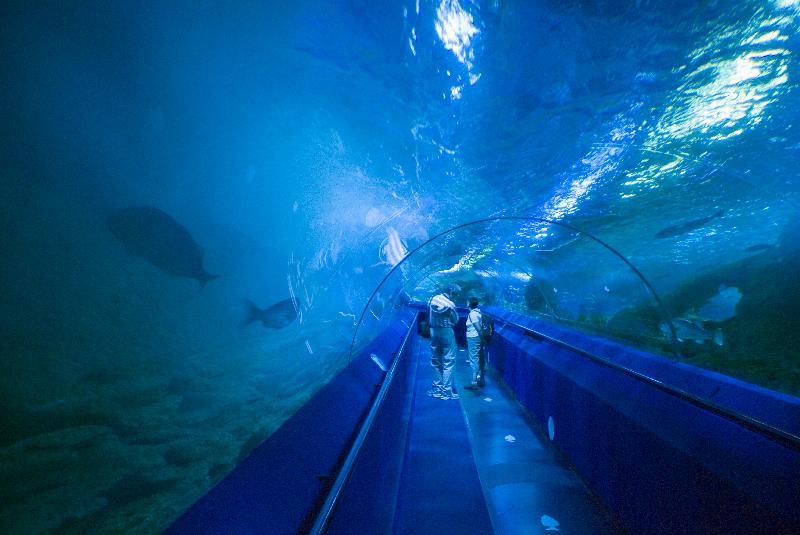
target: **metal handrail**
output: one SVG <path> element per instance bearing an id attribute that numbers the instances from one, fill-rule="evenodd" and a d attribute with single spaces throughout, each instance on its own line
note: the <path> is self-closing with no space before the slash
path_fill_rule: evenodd
<path id="1" fill-rule="evenodd" d="M 582 355 L 597 363 L 604 365 L 667 393 L 760 434 L 786 447 L 800 451 L 800 436 L 794 434 L 752 417 L 730 409 L 644 374 L 614 362 L 568 343 L 512 321 L 497 316 L 490 315 L 497 321 L 514 326 L 529 334 L 563 347 Z"/>
<path id="2" fill-rule="evenodd" d="M 351 474 L 357 458 L 392 383 L 396 369 L 412 331 L 415 327 L 417 322 L 415 316 L 401 344 L 395 353 L 391 366 L 384 377 L 381 387 L 372 403 L 368 414 L 362 424 L 358 434 L 350 448 L 324 503 L 316 517 L 313 525 L 308 534 L 313 535 L 319 535 L 325 532 L 330 521 L 334 510 L 338 503 L 345 486 Z"/>

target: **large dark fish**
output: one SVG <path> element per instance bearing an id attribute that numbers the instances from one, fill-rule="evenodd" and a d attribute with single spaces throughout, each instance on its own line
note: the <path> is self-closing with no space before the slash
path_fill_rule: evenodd
<path id="1" fill-rule="evenodd" d="M 147 206 L 126 208 L 112 213 L 106 218 L 106 223 L 116 239 L 120 241 L 131 254 L 142 257 L 166 273 L 176 276 L 196 279 L 202 287 L 209 281 L 220 276 L 208 274 L 203 267 L 203 251 L 186 229 L 169 215 L 159 209 Z"/>
<path id="2" fill-rule="evenodd" d="M 656 238 L 665 238 L 677 236 L 702 227 L 714 219 L 723 215 L 724 210 L 721 210 L 709 216 L 693 220 L 683 223 L 667 227 L 654 234 Z"/>
<path id="3" fill-rule="evenodd" d="M 246 299 L 247 310 L 247 314 L 242 326 L 245 326 L 256 321 L 260 322 L 266 327 L 276 329 L 280 329 L 288 325 L 297 318 L 297 312 L 291 299 L 285 299 L 276 303 L 265 309 L 260 308 L 250 301 Z"/>

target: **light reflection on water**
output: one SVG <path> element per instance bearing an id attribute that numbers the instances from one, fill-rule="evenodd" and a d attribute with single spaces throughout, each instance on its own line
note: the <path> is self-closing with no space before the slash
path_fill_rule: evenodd
<path id="1" fill-rule="evenodd" d="M 444 47 L 452 52 L 459 62 L 466 66 L 468 85 L 475 85 L 480 78 L 480 73 L 474 72 L 475 51 L 472 40 L 481 32 L 474 23 L 473 15 L 464 9 L 458 0 L 441 0 L 436 12 L 435 30 Z M 449 92 L 450 100 L 460 100 L 463 95 L 462 91 L 467 84 L 457 84 L 450 87 Z M 457 81 L 462 80 L 462 75 L 455 76 Z M 451 72 L 446 70 L 448 77 L 452 76 Z M 416 56 L 416 51 L 412 46 L 412 51 Z M 414 31 L 413 37 L 417 36 Z"/>
<path id="2" fill-rule="evenodd" d="M 681 74 L 681 82 L 665 103 L 664 112 L 650 131 L 642 146 L 648 150 L 670 152 L 669 147 L 679 143 L 682 152 L 703 154 L 703 149 L 693 149 L 711 142 L 722 142 L 755 130 L 767 116 L 768 107 L 786 92 L 785 86 L 789 80 L 789 64 L 791 51 L 779 45 L 788 39 L 786 33 L 792 31 L 794 20 L 791 16 L 773 17 L 774 13 L 761 9 L 754 18 L 729 25 L 716 25 L 711 36 L 702 36 L 703 43 L 688 54 L 686 65 L 676 66 L 675 71 Z M 625 186 L 629 187 L 628 195 L 633 195 L 638 189 L 656 187 L 665 180 L 682 176 L 686 171 L 684 158 L 677 156 L 666 164 L 662 162 L 641 165 L 629 173 Z"/>
<path id="3" fill-rule="evenodd" d="M 471 46 L 471 39 L 480 32 L 474 24 L 473 16 L 462 7 L 458 0 L 442 0 L 437 9 L 437 19 L 435 23 L 435 29 L 444 46 L 454 54 L 459 61 L 471 70 L 474 59 L 474 52 Z"/>

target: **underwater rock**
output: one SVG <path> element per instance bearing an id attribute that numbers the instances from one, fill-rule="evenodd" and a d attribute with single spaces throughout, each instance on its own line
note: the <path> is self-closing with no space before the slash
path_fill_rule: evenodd
<path id="1" fill-rule="evenodd" d="M 18 443 L 18 446 L 22 447 L 27 451 L 39 449 L 51 449 L 56 450 L 68 448 L 79 449 L 85 449 L 91 445 L 99 443 L 102 438 L 108 436 L 113 431 L 108 427 L 87 425 L 83 426 L 72 427 L 35 436 Z"/>
<path id="2" fill-rule="evenodd" d="M 242 461 L 255 449 L 266 440 L 268 433 L 263 429 L 252 435 L 241 447 L 237 459 L 236 464 L 238 464 Z"/>
<path id="3" fill-rule="evenodd" d="M 119 480 L 110 488 L 101 495 L 101 496 L 107 500 L 109 506 L 118 507 L 124 506 L 132 502 L 160 493 L 170 490 L 175 487 L 178 481 L 177 479 L 158 480 L 147 477 L 138 473 L 131 473 L 126 475 Z"/>
<path id="4" fill-rule="evenodd" d="M 0 403 L 0 447 L 9 446 L 34 436 L 50 433 L 72 428 L 87 427 L 113 427 L 116 422 L 114 415 L 107 410 L 74 406 L 65 402 L 60 404 L 54 404 L 43 407 L 28 407 L 10 406 Z"/>
<path id="5" fill-rule="evenodd" d="M 207 474 L 209 478 L 213 481 L 215 481 L 223 476 L 228 473 L 231 468 L 230 464 L 224 463 L 218 463 L 209 467 Z"/>
<path id="6" fill-rule="evenodd" d="M 185 467 L 190 465 L 199 459 L 197 456 L 192 454 L 192 451 L 186 447 L 182 446 L 176 446 L 168 449 L 164 452 L 164 458 L 167 463 L 174 466 Z"/>
<path id="7" fill-rule="evenodd" d="M 125 372 L 118 370 L 112 370 L 96 369 L 81 376 L 81 382 L 86 382 L 101 385 L 109 385 L 123 380 L 128 376 Z"/>
<path id="8" fill-rule="evenodd" d="M 627 307 L 623 308 L 613 315 L 611 319 L 606 324 L 605 328 L 608 332 L 613 333 L 621 338 L 626 339 L 642 341 L 646 341 L 653 336 L 653 326 L 659 326 L 663 318 L 662 314 L 658 307 L 650 305 L 645 305 L 638 307 Z"/>
<path id="9" fill-rule="evenodd" d="M 696 316 L 702 320 L 716 322 L 721 322 L 732 318 L 736 316 L 736 307 L 742 298 L 742 294 L 737 287 L 727 287 L 722 284 L 719 288 L 719 293 L 707 301 L 697 312 Z"/>
<path id="10" fill-rule="evenodd" d="M 53 532 L 54 533 L 88 533 L 92 527 L 97 525 L 97 520 L 102 518 L 102 514 L 95 511 L 83 516 L 69 515 L 63 520 Z"/>
<path id="11" fill-rule="evenodd" d="M 31 499 L 34 503 L 28 502 L 10 506 L 4 502 L 3 512 L 9 516 L 0 516 L 0 525 L 4 527 L 3 535 L 30 534 L 36 533 L 61 534 L 110 533 L 110 530 L 100 528 L 106 515 L 104 499 L 86 494 L 85 482 L 65 484 L 62 477 L 59 487 L 36 493 Z M 14 519 L 13 524 L 5 523 L 10 519 Z"/>
<path id="12" fill-rule="evenodd" d="M 732 302 L 739 296 L 729 289 L 735 288 L 741 296 L 735 306 L 735 316 L 723 320 L 713 327 L 721 327 L 724 332 L 724 350 L 713 344 L 683 344 L 681 352 L 690 351 L 694 364 L 718 371 L 746 381 L 794 395 L 800 394 L 800 377 L 791 372 L 800 360 L 797 348 L 800 347 L 800 280 L 798 276 L 800 260 L 800 245 L 793 257 L 791 252 L 795 239 L 788 225 L 780 242 L 784 255 L 768 250 L 725 265 L 719 266 L 697 276 L 663 297 L 668 310 L 681 311 L 701 310 L 718 296 L 721 285 L 729 290 L 728 300 Z"/>
<path id="13" fill-rule="evenodd" d="M 77 514 L 85 508 L 94 509 L 106 506 L 104 499 L 94 499 L 94 491 L 88 492 L 102 476 L 106 463 L 102 449 L 114 443 L 113 436 L 108 429 L 76 428 L 31 439 L 0 451 L 0 526 L 4 527 L 2 533 L 8 533 L 9 519 L 14 518 L 13 524 L 18 529 L 10 533 L 42 533 L 58 524 L 66 513 Z M 90 448 L 85 447 L 85 443 L 92 443 Z M 30 517 L 31 510 L 38 512 Z M 45 528 L 38 529 L 39 524 Z"/>
<path id="14" fill-rule="evenodd" d="M 126 208 L 112 213 L 106 218 L 106 223 L 115 238 L 122 243 L 129 252 L 146 260 L 164 272 L 171 275 L 196 279 L 202 287 L 209 281 L 220 276 L 208 274 L 203 267 L 203 252 L 186 228 L 169 215 L 159 209 L 147 206 Z"/>
<path id="15" fill-rule="evenodd" d="M 129 377 L 123 382 L 116 383 L 113 388 L 103 393 L 103 397 L 129 409 L 140 409 L 154 405 L 162 404 L 164 397 L 164 386 L 160 383 L 148 377 Z"/>
<path id="16" fill-rule="evenodd" d="M 183 413 L 191 413 L 207 411 L 215 406 L 218 400 L 217 397 L 212 394 L 207 393 L 187 392 L 183 396 L 178 408 L 179 411 Z"/>
<path id="17" fill-rule="evenodd" d="M 178 406 L 173 423 L 179 427 L 189 429 L 196 427 L 206 426 L 210 427 L 223 426 L 240 417 L 240 412 L 242 408 L 241 399 L 220 391 L 213 393 L 189 392 L 184 394 Z M 232 384 L 231 389 L 236 388 Z"/>
<path id="18" fill-rule="evenodd" d="M 553 304 L 557 302 L 555 289 L 550 282 L 544 279 L 531 279 L 526 285 L 524 291 L 524 297 L 527 308 L 532 311 L 543 314 L 554 314 L 555 312 Z"/>
<path id="19" fill-rule="evenodd" d="M 207 391 L 211 388 L 206 381 L 195 376 L 184 374 L 179 374 L 171 377 L 166 387 L 166 393 L 173 395 L 182 395 L 188 392 L 203 392 Z"/>

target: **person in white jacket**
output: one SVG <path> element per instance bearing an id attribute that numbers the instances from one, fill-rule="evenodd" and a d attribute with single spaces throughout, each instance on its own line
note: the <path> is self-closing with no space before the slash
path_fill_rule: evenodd
<path id="1" fill-rule="evenodd" d="M 484 385 L 483 372 L 480 368 L 480 364 L 479 360 L 482 342 L 480 336 L 480 331 L 482 327 L 482 316 L 481 312 L 478 308 L 478 299 L 473 297 L 469 302 L 469 307 L 470 311 L 466 320 L 466 333 L 468 352 L 468 356 L 472 374 L 471 384 L 464 388 L 468 390 L 476 390 Z"/>
<path id="2" fill-rule="evenodd" d="M 458 316 L 455 305 L 451 300 L 447 291 L 443 292 L 431 298 L 428 305 L 429 315 L 429 322 L 431 333 L 431 365 L 433 369 L 433 381 L 431 389 L 426 394 L 442 399 L 458 399 L 458 395 L 454 389 L 452 374 L 455 363 L 456 353 L 456 342 L 453 328 L 458 323 Z"/>

